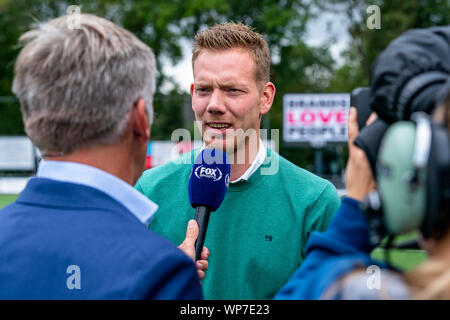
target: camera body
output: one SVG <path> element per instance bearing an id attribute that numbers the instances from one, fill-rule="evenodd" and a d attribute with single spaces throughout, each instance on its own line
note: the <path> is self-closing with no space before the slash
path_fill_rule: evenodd
<path id="1" fill-rule="evenodd" d="M 357 109 L 358 125 L 360 131 L 364 127 L 367 120 L 372 112 L 373 112 L 370 106 L 370 87 L 357 87 L 352 91 L 351 96 L 351 105 Z"/>
<path id="2" fill-rule="evenodd" d="M 393 41 L 387 47 L 377 58 L 371 68 L 371 86 L 353 89 L 350 102 L 358 109 L 358 123 L 360 133 L 353 143 L 365 151 L 372 171 L 377 184 L 379 201 L 377 208 L 369 206 L 378 201 L 365 201 L 362 207 L 368 215 L 370 225 L 372 220 L 382 221 L 383 227 L 377 229 L 389 234 L 400 234 L 415 229 L 420 229 L 425 237 L 435 236 L 442 230 L 447 231 L 450 223 L 450 150 L 449 135 L 443 125 L 433 122 L 429 116 L 442 101 L 442 96 L 450 97 L 450 26 L 409 30 Z M 372 110 L 377 113 L 378 119 L 369 126 L 364 125 Z"/>
<path id="3" fill-rule="evenodd" d="M 379 199 L 377 208 L 373 208 L 369 205 L 374 201 L 366 201 L 362 206 L 367 215 L 370 226 L 379 226 L 374 230 L 369 230 L 372 238 L 378 241 L 386 234 L 402 234 L 419 228 L 425 238 L 439 235 L 447 231 L 450 211 L 450 137 L 445 127 L 441 124 L 432 121 L 430 115 L 422 111 L 414 112 L 408 119 L 397 121 L 391 124 L 381 119 L 377 119 L 374 123 L 368 126 L 363 125 L 367 117 L 368 100 L 367 89 L 357 91 L 353 100 L 358 110 L 365 112 L 365 116 L 361 118 L 361 131 L 354 143 L 365 151 L 370 163 L 376 182 L 378 190 L 376 195 Z M 450 76 L 435 96 L 433 104 L 437 106 L 444 100 L 450 100 Z"/>

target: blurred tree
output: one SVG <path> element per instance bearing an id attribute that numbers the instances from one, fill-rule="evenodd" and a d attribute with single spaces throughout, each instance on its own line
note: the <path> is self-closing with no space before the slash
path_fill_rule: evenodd
<path id="1" fill-rule="evenodd" d="M 155 108 L 158 115 L 153 126 L 152 136 L 156 139 L 169 139 L 172 131 L 183 126 L 183 106 L 186 106 L 186 94 L 181 92 L 174 79 L 166 76 L 162 71 L 163 61 L 175 64 L 182 59 L 181 39 L 192 41 L 194 35 L 201 29 L 214 24 L 232 20 L 245 22 L 264 34 L 275 55 L 279 51 L 283 56 L 278 65 L 283 65 L 287 54 L 285 47 L 296 48 L 300 43 L 302 50 L 292 50 L 291 55 L 296 53 L 301 54 L 307 48 L 302 41 L 309 16 L 310 2 L 295 0 L 281 0 L 277 1 L 267 0 L 232 1 L 220 0 L 170 0 L 135 1 L 127 0 L 91 1 L 82 0 L 77 2 L 82 12 L 95 14 L 109 19 L 131 31 L 152 48 L 157 58 L 158 75 L 157 84 L 158 91 L 155 98 Z M 0 53 L 0 96 L 11 96 L 11 83 L 13 75 L 13 64 L 18 52 L 16 45 L 18 37 L 36 21 L 44 21 L 66 13 L 67 8 L 74 3 L 69 1 L 55 0 L 18 0 L 14 1 L 0 0 L 0 6 L 2 34 L 0 36 L 0 47 L 5 48 Z M 13 117 L 19 119 L 21 114 L 16 109 L 13 115 L 4 115 L 7 106 L 0 103 L 0 134 L 23 132 L 21 125 L 14 129 L 2 123 Z M 171 87 L 171 91 L 161 92 L 161 87 Z"/>
<path id="2" fill-rule="evenodd" d="M 349 92 L 357 86 L 365 86 L 369 84 L 370 68 L 375 59 L 386 47 L 390 42 L 409 29 L 450 24 L 450 0 L 413 0 L 405 1 L 397 0 L 393 1 L 373 0 L 315 0 L 316 5 L 324 11 L 331 11 L 345 15 L 348 21 L 349 27 L 348 31 L 351 37 L 350 45 L 342 54 L 344 62 L 335 72 L 329 87 Z M 372 5 L 377 5 L 380 9 L 381 24 L 379 29 L 368 27 L 367 21 L 372 14 L 368 9 Z"/>
<path id="3" fill-rule="evenodd" d="M 330 66 L 333 62 L 327 52 L 327 48 L 309 48 L 304 42 L 306 25 L 311 16 L 310 9 L 312 1 L 290 0 L 250 0 L 246 1 L 228 0 L 170 0 L 135 1 L 127 0 L 91 1 L 82 0 L 77 2 L 82 12 L 95 14 L 111 20 L 134 33 L 152 48 L 157 58 L 158 74 L 157 85 L 158 91 L 155 97 L 155 111 L 156 115 L 152 130 L 152 139 L 169 139 L 172 131 L 186 125 L 183 119 L 183 110 L 188 104 L 189 97 L 179 89 L 175 79 L 166 76 L 162 71 L 163 61 L 175 64 L 182 59 L 181 40 L 186 39 L 191 42 L 198 31 L 214 24 L 229 21 L 241 21 L 250 25 L 265 36 L 271 49 L 273 64 L 272 74 L 278 89 L 276 102 L 270 116 L 273 128 L 281 128 L 281 107 L 282 95 L 286 92 L 312 91 L 325 88 L 331 76 Z M 35 1 L 21 0 L 12 1 L 0 0 L 0 25 L 3 31 L 0 37 L 0 47 L 4 48 L 0 54 L 0 96 L 13 96 L 10 90 L 13 73 L 13 64 L 18 52 L 16 45 L 18 37 L 36 21 L 44 21 L 66 13 L 67 7 L 74 4 L 70 1 L 40 0 Z M 23 132 L 19 110 L 0 102 L 0 134 L 7 134 Z M 162 87 L 173 88 L 162 92 Z"/>
<path id="4" fill-rule="evenodd" d="M 336 66 L 326 92 L 351 92 L 355 87 L 368 86 L 370 82 L 370 69 L 377 56 L 385 49 L 390 42 L 409 29 L 416 28 L 424 28 L 434 26 L 450 24 L 450 0 L 410 0 L 406 1 L 396 0 L 315 0 L 316 6 L 323 12 L 332 12 L 344 16 L 348 23 L 348 31 L 351 39 L 346 49 L 341 53 L 342 63 Z M 367 21 L 372 14 L 368 9 L 370 5 L 377 5 L 380 9 L 381 24 L 379 29 L 372 29 L 368 27 Z M 342 159 L 346 159 L 348 153 L 347 146 L 338 149 Z M 345 165 L 345 161 L 340 160 L 342 169 Z"/>
<path id="5" fill-rule="evenodd" d="M 26 8 L 25 3 L 18 3 L 13 6 L 13 1 L 3 0 L 0 3 L 0 31 L 0 49 L 0 76 L 0 109 L 0 134 L 20 135 L 24 135 L 19 106 L 17 100 L 13 98 L 11 91 L 13 68 L 14 61 L 18 52 L 17 45 L 17 40 L 21 33 L 27 29 L 19 24 L 17 18 L 23 18 L 22 14 Z"/>

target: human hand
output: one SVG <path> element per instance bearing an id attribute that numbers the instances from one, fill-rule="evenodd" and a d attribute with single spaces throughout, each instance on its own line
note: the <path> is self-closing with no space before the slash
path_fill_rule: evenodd
<path id="1" fill-rule="evenodd" d="M 199 278 L 202 280 L 205 276 L 205 272 L 208 268 L 208 263 L 207 259 L 209 255 L 209 251 L 207 247 L 203 247 L 201 255 L 201 260 L 195 261 L 196 252 L 195 251 L 195 243 L 198 237 L 199 233 L 199 229 L 198 225 L 196 221 L 192 219 L 189 221 L 186 233 L 185 240 L 177 247 L 180 249 L 195 262 Z"/>
<path id="2" fill-rule="evenodd" d="M 348 122 L 348 139 L 349 157 L 346 170 L 346 178 L 347 196 L 361 202 L 368 194 L 372 190 L 376 188 L 376 186 L 368 160 L 364 151 L 356 146 L 354 142 L 359 133 L 357 118 L 357 111 L 355 107 L 351 107 L 350 110 Z M 376 115 L 374 112 L 365 123 L 369 125 L 376 120 Z"/>

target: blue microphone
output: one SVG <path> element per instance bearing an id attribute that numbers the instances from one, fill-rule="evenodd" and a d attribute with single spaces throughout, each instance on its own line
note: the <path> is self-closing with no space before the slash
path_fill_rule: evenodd
<path id="1" fill-rule="evenodd" d="M 204 149 L 196 158 L 190 176 L 188 187 L 189 200 L 192 207 L 196 209 L 195 215 L 195 219 L 199 226 L 199 235 L 195 244 L 196 256 L 196 260 L 201 259 L 201 254 L 205 238 L 210 215 L 210 212 L 216 211 L 223 201 L 229 184 L 230 176 L 230 165 L 226 153 L 216 149 Z"/>

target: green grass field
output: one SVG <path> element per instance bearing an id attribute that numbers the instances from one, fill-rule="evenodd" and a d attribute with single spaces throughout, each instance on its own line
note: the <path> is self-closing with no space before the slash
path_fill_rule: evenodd
<path id="1" fill-rule="evenodd" d="M 7 195 L 1 194 L 0 197 L 0 208 L 2 208 L 7 205 L 11 203 L 16 199 L 18 195 Z"/>
<path id="2" fill-rule="evenodd" d="M 390 264 L 400 269 L 401 270 L 408 271 L 414 268 L 423 262 L 427 260 L 427 255 L 425 251 L 421 250 L 390 249 L 389 254 L 389 260 Z M 416 239 L 419 235 L 418 232 L 412 232 L 407 234 L 396 237 L 393 244 L 398 244 L 403 243 L 407 241 Z M 371 255 L 373 259 L 383 261 L 385 260 L 385 250 L 381 248 L 378 248 L 373 251 Z"/>
<path id="3" fill-rule="evenodd" d="M 394 266 L 402 270 L 408 271 L 414 268 L 418 265 L 423 262 L 427 259 L 426 253 L 421 250 L 406 250 L 390 249 L 390 263 Z M 1 208 L 13 202 L 17 197 L 17 195 L 0 195 L 0 208 Z M 372 253 L 372 258 L 377 260 L 384 261 L 385 254 L 384 253 L 385 249 L 377 248 Z M 412 233 L 405 235 L 401 236 L 396 239 L 395 243 L 400 243 L 417 237 L 417 233 Z"/>
<path id="4" fill-rule="evenodd" d="M 409 271 L 413 269 L 423 262 L 427 260 L 427 254 L 422 250 L 409 250 L 391 249 L 390 252 L 390 259 L 389 257 L 390 264 L 404 271 Z M 380 261 L 384 261 L 384 249 L 375 249 L 371 255 L 373 259 Z"/>

